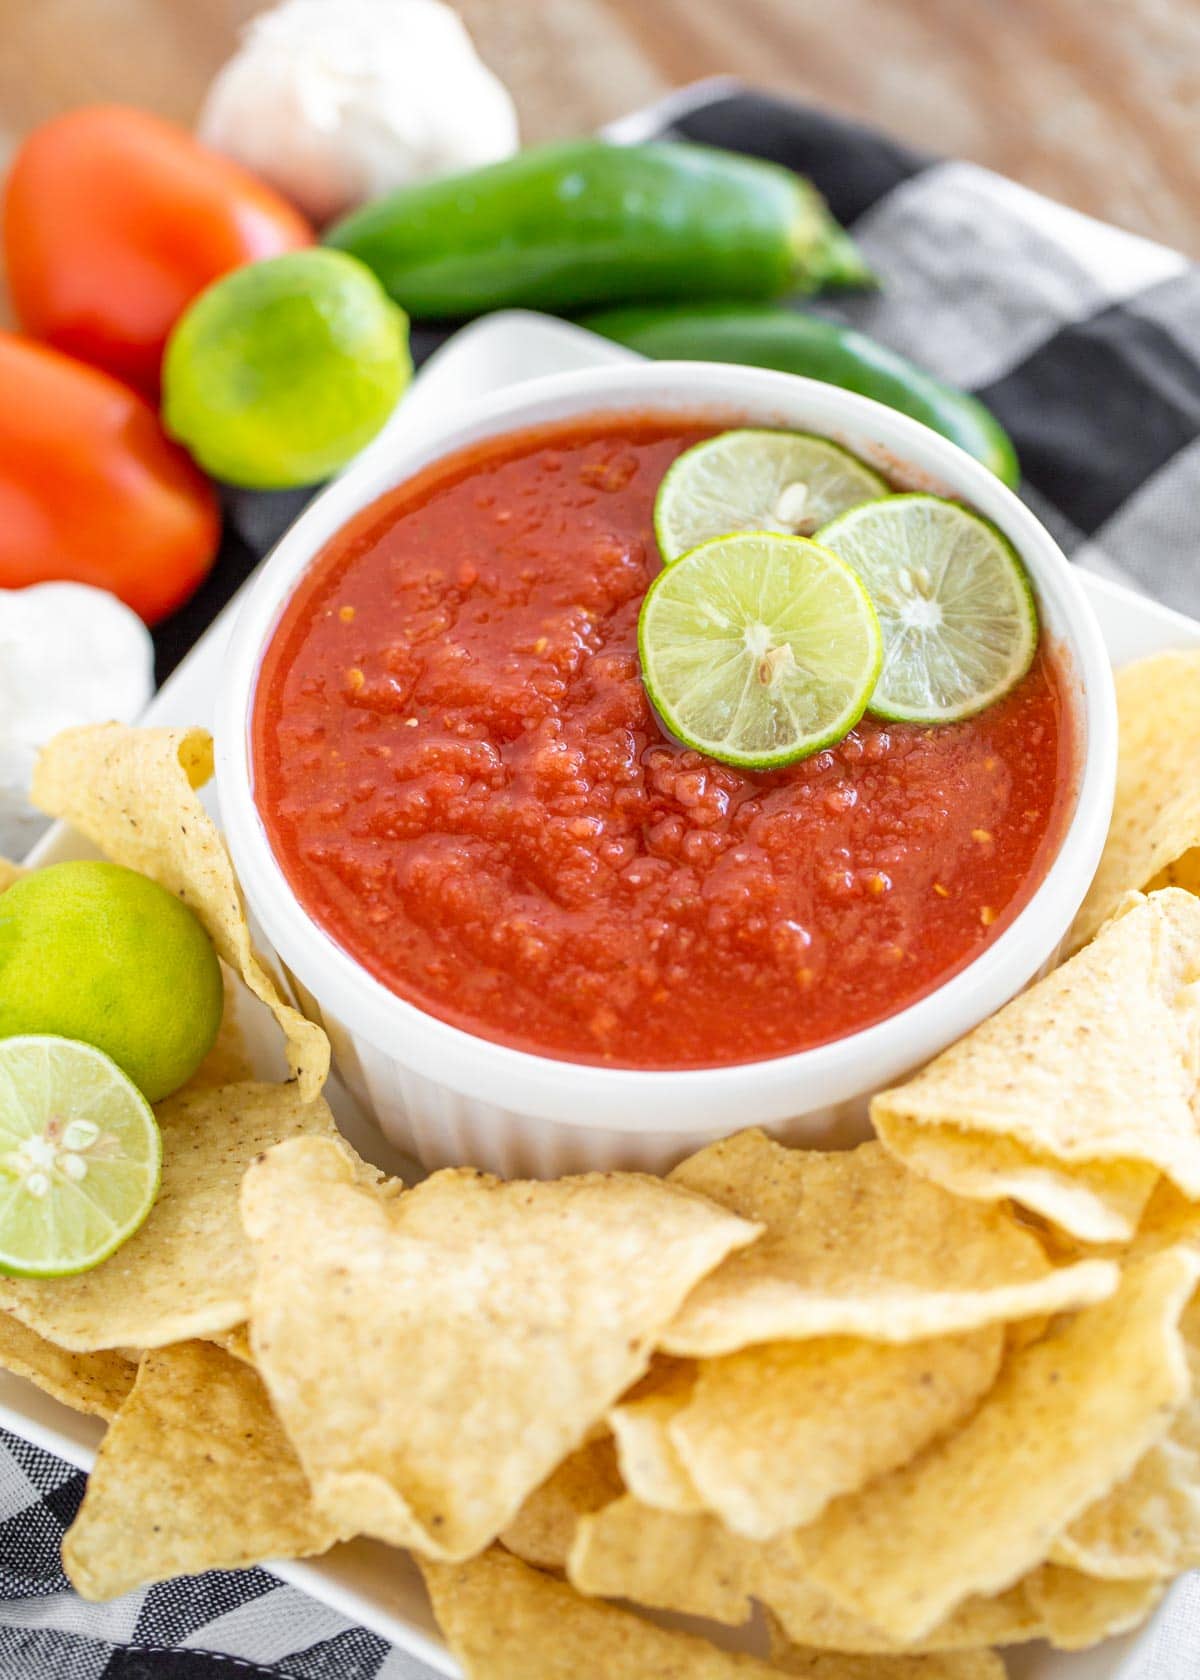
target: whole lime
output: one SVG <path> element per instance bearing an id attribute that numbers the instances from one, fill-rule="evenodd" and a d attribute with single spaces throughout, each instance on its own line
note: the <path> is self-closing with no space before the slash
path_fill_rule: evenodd
<path id="1" fill-rule="evenodd" d="M 296 488 L 328 477 L 345 465 L 382 427 L 411 378 L 407 316 L 390 300 L 371 271 L 355 258 L 332 250 L 308 249 L 236 269 L 207 288 L 184 312 L 168 341 L 163 368 L 163 416 L 167 428 L 211 475 L 238 486 L 263 489 Z"/>
<path id="2" fill-rule="evenodd" d="M 158 1101 L 187 1081 L 214 1043 L 223 1013 L 223 984 L 218 959 L 207 934 L 189 908 L 150 878 L 108 862 L 82 861 L 56 864 L 20 878 L 0 896 L 0 1036 L 46 1034 L 84 1041 L 104 1051 L 151 1101 Z"/>

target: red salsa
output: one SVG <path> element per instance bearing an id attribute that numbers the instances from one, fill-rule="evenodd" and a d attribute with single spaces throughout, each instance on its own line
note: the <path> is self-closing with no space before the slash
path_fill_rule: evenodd
<path id="1" fill-rule="evenodd" d="M 720 428 L 653 416 L 604 417 L 511 434 L 441 461 L 364 511 L 325 548 L 289 603 L 264 659 L 253 712 L 255 795 L 277 857 L 304 908 L 359 963 L 401 997 L 473 1034 L 556 1058 L 646 1068 L 705 1067 L 779 1055 L 842 1037 L 905 1008 L 980 954 L 1033 893 L 1060 839 L 1075 780 L 1070 707 L 1045 641 L 1028 676 L 999 704 L 963 723 L 931 729 L 866 719 L 838 745 L 784 771 L 751 774 L 683 749 L 656 721 L 640 680 L 635 631 L 644 591 L 660 565 L 650 520 L 657 485 L 680 451 Z"/>

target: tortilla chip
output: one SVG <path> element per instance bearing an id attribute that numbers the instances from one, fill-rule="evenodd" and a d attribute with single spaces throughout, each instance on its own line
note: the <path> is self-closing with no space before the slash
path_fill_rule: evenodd
<path id="1" fill-rule="evenodd" d="M 1088 1244 L 1128 1243 L 1161 1180 L 1156 1168 L 1126 1162 L 1067 1164 L 998 1135 L 963 1130 L 955 1126 L 908 1122 L 893 1117 L 886 1122 L 886 1145 L 914 1172 L 925 1176 L 960 1197 L 991 1202 L 1013 1200 Z"/>
<path id="2" fill-rule="evenodd" d="M 337 1138 L 333 1117 L 322 1099 L 303 1104 L 297 1086 L 248 1083 L 212 1090 L 180 1091 L 156 1110 L 163 1137 L 163 1166 L 159 1195 L 147 1219 L 133 1237 L 96 1268 L 74 1276 L 46 1280 L 0 1278 L 0 1308 L 64 1348 L 81 1352 L 118 1347 L 150 1348 L 227 1331 L 248 1318 L 252 1260 L 239 1220 L 238 1199 L 243 1172 L 259 1153 L 282 1140 L 302 1135 Z"/>
<path id="3" fill-rule="evenodd" d="M 628 1612 L 586 1600 L 566 1584 L 542 1574 L 496 1549 L 455 1567 L 421 1562 L 436 1619 L 467 1680 L 601 1680 L 775 1680 L 780 1672 L 750 1656 L 720 1650 L 694 1635 L 665 1630 Z"/>
<path id="4" fill-rule="evenodd" d="M 788 1536 L 799 1568 L 841 1605 L 901 1642 L 918 1640 L 972 1594 L 999 1593 L 1044 1560 L 1057 1536 L 1122 1478 L 1169 1428 L 1174 1414 L 1188 1397 L 1190 1377 L 1179 1322 L 1195 1286 L 1200 1260 L 1186 1251 L 1174 1249 L 1130 1266 L 1115 1297 L 1066 1321 L 1059 1331 L 1012 1356 L 995 1388 L 964 1427 L 892 1475 L 832 1505 L 817 1522 Z"/>
<path id="5" fill-rule="evenodd" d="M 1102 1582 L 1069 1569 L 1047 1566 L 1037 1568 L 997 1597 L 971 1597 L 907 1650 L 913 1654 L 966 1651 L 992 1645 L 1010 1645 L 1044 1639 L 1062 1649 L 1075 1650 L 1089 1647 L 1140 1624 L 1160 1600 L 1164 1585 L 1158 1581 Z M 869 1624 L 839 1609 L 825 1593 L 782 1565 L 766 1569 L 758 1585 L 758 1595 L 767 1605 L 773 1652 L 794 1643 L 805 1648 L 830 1649 L 867 1654 L 897 1654 L 903 1648 Z M 771 1553 L 773 1566 L 779 1555 Z"/>
<path id="6" fill-rule="evenodd" d="M 689 1363 L 673 1362 L 652 1381 L 652 1372 L 636 1391 L 610 1412 L 608 1420 L 614 1435 L 620 1473 L 627 1488 L 639 1501 L 659 1509 L 685 1514 L 702 1512 L 706 1507 L 677 1452 L 668 1427 L 689 1401 L 696 1378 L 696 1368 Z"/>
<path id="7" fill-rule="evenodd" d="M 56 1400 L 77 1411 L 111 1419 L 133 1388 L 138 1366 L 114 1350 L 84 1354 L 68 1352 L 34 1332 L 7 1313 L 0 1313 L 0 1367 L 29 1380 Z"/>
<path id="8" fill-rule="evenodd" d="M 1200 1566 L 1200 1299 L 1194 1299 L 1183 1316 L 1182 1326 L 1191 1374 L 1191 1395 L 1175 1417 L 1167 1434 L 1144 1455 L 1131 1474 L 1088 1510 L 1058 1539 L 1053 1552 L 1054 1560 L 1093 1576 L 1119 1580 L 1169 1579 Z"/>
<path id="9" fill-rule="evenodd" d="M 993 1138 L 1057 1164 L 1069 1178 L 1076 1170 L 1113 1165 L 1139 1176 L 1162 1172 L 1188 1197 L 1200 1198 L 1200 1130 L 1196 1123 L 1198 1070 L 1193 1045 L 1200 1027 L 1200 989 L 1191 984 L 1200 937 L 1200 901 L 1176 888 L 1143 899 L 1105 927 L 1092 943 L 950 1049 L 906 1085 L 878 1095 L 871 1104 L 871 1117 L 883 1142 L 905 1161 L 962 1193 L 973 1194 L 951 1160 L 945 1172 L 938 1165 L 948 1129 L 970 1139 L 976 1157 L 985 1161 Z M 1012 1189 L 1002 1189 L 1086 1240 L 1129 1237 L 1135 1227 L 1127 1218 L 1097 1237 L 1097 1218 L 1048 1194 L 1026 1173 Z M 939 1130 L 916 1151 L 913 1145 L 927 1127 Z"/>
<path id="10" fill-rule="evenodd" d="M 1139 1256 L 1181 1245 L 1200 1251 L 1200 1205 L 1183 1196 L 1165 1179 L 1159 1185 L 1146 1208 L 1134 1240 L 1126 1256 Z"/>
<path id="11" fill-rule="evenodd" d="M 627 1495 L 592 1515 L 580 1519 L 568 1557 L 567 1576 L 579 1590 L 589 1595 L 624 1598 L 644 1606 L 699 1616 L 734 1627 L 747 1620 L 762 1548 L 728 1531 L 714 1516 L 684 1515 L 656 1510 Z"/>
<path id="12" fill-rule="evenodd" d="M 1042 1338 L 1053 1324 L 1054 1318 L 1049 1315 L 1021 1321 L 1005 1327 L 1005 1345 L 1006 1355 L 1018 1352 Z"/>
<path id="13" fill-rule="evenodd" d="M 211 737 L 202 729 L 143 728 L 111 724 L 69 730 L 57 735 L 41 753 L 33 776 L 32 801 L 49 815 L 67 821 L 112 860 L 151 877 L 186 902 L 204 925 L 219 955 L 275 1015 L 286 1037 L 289 1064 L 305 1101 L 317 1097 L 329 1072 L 329 1044 L 322 1030 L 288 1005 L 253 949 L 243 901 L 224 842 L 194 791 L 210 779 L 213 766 Z"/>
<path id="14" fill-rule="evenodd" d="M 1004 1208 L 962 1200 L 906 1169 L 876 1143 L 837 1153 L 787 1149 L 754 1129 L 708 1147 L 679 1165 L 668 1179 L 767 1226 L 766 1235 L 748 1251 L 729 1260 L 695 1290 L 661 1340 L 671 1353 L 712 1356 L 765 1342 L 823 1336 L 858 1336 L 890 1342 L 916 1341 L 1096 1302 L 1114 1291 L 1118 1273 L 1110 1262 L 1089 1261 L 1055 1270 L 1033 1235 Z"/>
<path id="15" fill-rule="evenodd" d="M 1119 751 L 1116 796 L 1111 825 L 1097 874 L 1068 937 L 1071 951 L 1091 938 L 1129 890 L 1147 890 L 1156 885 L 1181 884 L 1194 891 L 1200 868 L 1200 785 L 1194 771 L 1200 748 L 1200 651 L 1169 651 L 1139 661 L 1117 672 L 1116 685 L 1119 722 Z"/>
<path id="16" fill-rule="evenodd" d="M 812 1649 L 772 1638 L 772 1662 L 776 1668 L 787 1674 L 808 1676 L 810 1680 L 1006 1680 L 1006 1670 L 1000 1657 L 993 1651 L 980 1649 L 930 1655 L 899 1654 L 858 1656 Z"/>
<path id="17" fill-rule="evenodd" d="M 762 1541 L 817 1518 L 834 1497 L 852 1492 L 903 1464 L 969 1414 L 997 1379 L 1005 1346 L 1004 1326 L 994 1325 L 969 1335 L 896 1345 L 846 1339 L 767 1344 L 702 1364 L 694 1392 L 665 1427 L 687 1480 L 703 1504 L 737 1533 Z M 626 1473 L 631 1492 L 647 1497 Z"/>
<path id="18" fill-rule="evenodd" d="M 541 1486 L 532 1492 L 499 1538 L 506 1549 L 529 1564 L 543 1568 L 564 1570 L 579 1519 L 602 1508 L 625 1493 L 612 1435 L 605 1431 L 567 1457 Z"/>
<path id="19" fill-rule="evenodd" d="M 295 1558 L 323 1552 L 343 1535 L 314 1511 L 302 1471 L 255 1372 L 210 1343 L 190 1341 L 147 1354 L 139 1370 L 136 1386 L 103 1439 L 81 1509 L 63 1541 L 63 1566 L 70 1581 L 86 1599 L 111 1599 L 147 1583 L 216 1568 L 235 1568 L 274 1558 Z"/>
<path id="20" fill-rule="evenodd" d="M 1068 1648 L 1091 1644 L 1142 1619 L 1155 1602 L 1146 1582 L 1118 1584 L 1133 1591 L 1109 1592 L 1114 1583 L 1085 1580 L 1069 1569 L 1036 1569 L 996 1596 L 971 1595 L 916 1640 L 898 1639 L 841 1605 L 811 1578 L 788 1541 L 763 1545 L 737 1538 L 712 1517 L 683 1516 L 654 1510 L 627 1496 L 580 1520 L 569 1562 L 569 1579 L 582 1592 L 740 1626 L 748 1619 L 754 1598 L 770 1609 L 787 1643 L 851 1654 L 936 1654 L 1051 1637 Z"/>
<path id="21" fill-rule="evenodd" d="M 754 1239 L 759 1228 L 648 1176 L 599 1174 L 547 1183 L 505 1183 L 473 1170 L 443 1170 L 403 1195 L 387 1197 L 354 1185 L 346 1156 L 326 1142 L 302 1141 L 271 1152 L 245 1175 L 241 1210 L 258 1262 L 250 1324 L 253 1354 L 325 1511 L 347 1526 L 442 1558 L 461 1558 L 478 1552 L 512 1521 L 522 1504 L 649 1365 L 655 1338 L 696 1283 L 732 1249 Z"/>
<path id="22" fill-rule="evenodd" d="M 1141 1625 L 1163 1598 L 1167 1584 L 1160 1580 L 1103 1581 L 1073 1569 L 1047 1565 L 1031 1573 L 1023 1583 L 1027 1599 L 1040 1620 L 1044 1637 L 1057 1648 L 1070 1651 L 1088 1648 Z"/>
<path id="23" fill-rule="evenodd" d="M 212 1341 L 230 1355 L 252 1366 L 254 1362 L 250 1345 L 248 1325 L 241 1324 L 228 1331 L 220 1333 L 206 1339 Z"/>
<path id="24" fill-rule="evenodd" d="M 0 893 L 22 876 L 26 871 L 19 866 L 0 856 Z"/>
<path id="25" fill-rule="evenodd" d="M 224 990 L 223 1012 L 217 1038 L 209 1052 L 187 1083 L 186 1089 L 191 1091 L 247 1082 L 255 1079 L 256 1071 L 238 1014 L 237 996 L 241 982 L 223 962 L 221 968 Z"/>
<path id="26" fill-rule="evenodd" d="M 996 1644 L 1018 1644 L 1042 1637 L 1043 1625 L 1040 1616 L 1030 1607 L 1023 1580 L 996 1597 L 971 1597 L 913 1645 L 902 1645 L 863 1620 L 839 1608 L 829 1596 L 811 1584 L 792 1565 L 789 1569 L 781 1548 L 774 1548 L 765 1559 L 756 1584 L 756 1595 L 767 1607 L 767 1619 L 772 1631 L 772 1649 L 778 1644 L 862 1654 L 936 1654 L 944 1652 L 969 1651 Z"/>

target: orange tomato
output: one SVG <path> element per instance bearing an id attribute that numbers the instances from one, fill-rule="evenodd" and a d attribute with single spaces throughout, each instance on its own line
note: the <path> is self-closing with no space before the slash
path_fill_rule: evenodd
<path id="1" fill-rule="evenodd" d="M 311 244 L 315 236 L 304 218 L 276 192 L 240 166 L 203 147 L 187 131 L 152 114 L 120 105 L 80 108 L 34 129 L 17 152 L 8 182 L 4 216 L 4 247 L 11 293 L 18 318 L 28 332 L 85 361 L 102 367 L 152 395 L 157 394 L 161 356 L 169 331 L 190 300 L 211 281 L 239 265 Z"/>
<path id="2" fill-rule="evenodd" d="M 151 405 L 125 384 L 43 346 L 0 331 L 0 588 L 16 588 L 51 580 L 72 580 L 110 590 L 153 625 L 184 602 L 209 572 L 219 544 L 220 522 L 214 490 L 183 450 L 168 440 Z"/>

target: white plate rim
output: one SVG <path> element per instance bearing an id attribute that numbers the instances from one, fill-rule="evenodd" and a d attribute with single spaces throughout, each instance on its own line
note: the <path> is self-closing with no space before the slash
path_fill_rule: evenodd
<path id="1" fill-rule="evenodd" d="M 395 415 L 369 449 L 380 447 L 402 427 L 416 425 L 444 403 L 458 403 L 488 394 L 519 378 L 625 361 L 631 353 L 566 322 L 515 309 L 487 316 L 462 329 L 427 361 Z M 342 1545 L 317 1559 L 263 1564 L 266 1570 L 448 1677 L 462 1676 L 436 1628 L 416 1567 L 405 1553 L 362 1539 Z M 1200 623 L 1144 597 L 1108 577 L 1082 571 L 1081 580 L 1097 614 L 1115 665 L 1165 648 L 1200 646 Z M 23 1379 L 0 1371 L 0 1427 L 83 1469 L 89 1469 L 104 1428 L 98 1421 L 72 1412 Z M 206 722 L 239 597 L 235 595 L 160 689 L 141 720 L 154 726 Z M 1123 1680 L 1147 1649 L 1170 1605 L 1170 1597 L 1144 1628 L 1083 1653 L 1063 1654 L 1039 1644 L 1015 1649 L 1008 1657 L 1011 1680 Z M 47 833 L 28 861 L 40 865 L 79 851 L 77 840 L 59 823 Z"/>

